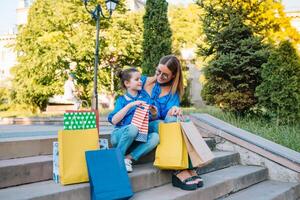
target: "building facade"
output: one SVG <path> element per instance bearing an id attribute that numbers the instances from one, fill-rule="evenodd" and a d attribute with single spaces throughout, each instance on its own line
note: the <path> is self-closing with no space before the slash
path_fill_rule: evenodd
<path id="1" fill-rule="evenodd" d="M 14 50 L 13 46 L 14 46 L 16 40 L 17 28 L 20 25 L 26 24 L 29 9 L 33 2 L 33 0 L 19 0 L 18 2 L 18 6 L 16 10 L 17 18 L 17 24 L 13 25 L 13 26 L 12 30 L 9 30 L 8 33 L 0 35 L 0 87 L 9 87 L 10 85 L 11 74 L 10 72 L 11 68 L 17 64 L 17 54 Z"/>

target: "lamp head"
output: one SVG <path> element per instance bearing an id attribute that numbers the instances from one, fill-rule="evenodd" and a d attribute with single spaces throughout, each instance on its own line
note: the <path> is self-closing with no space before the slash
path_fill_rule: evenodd
<path id="1" fill-rule="evenodd" d="M 119 2 L 119 0 L 107 0 L 105 1 L 107 9 L 108 10 L 110 15 L 112 15 L 112 12 L 115 10 L 116 6 Z"/>

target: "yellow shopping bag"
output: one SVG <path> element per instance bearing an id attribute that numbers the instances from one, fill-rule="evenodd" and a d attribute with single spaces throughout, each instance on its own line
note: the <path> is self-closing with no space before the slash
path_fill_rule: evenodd
<path id="1" fill-rule="evenodd" d="M 85 156 L 85 152 L 89 150 L 95 150 L 99 149 L 99 138 L 97 129 L 87 129 L 85 130 L 61 130 L 58 132 L 59 154 L 59 168 L 60 182 L 64 185 L 77 183 L 84 182 L 88 182 L 88 173 L 87 169 Z"/>
<path id="2" fill-rule="evenodd" d="M 184 143 L 183 135 L 182 135 L 180 123 L 160 123 L 159 126 L 159 134 L 160 142 L 158 146 L 157 146 L 155 158 L 154 165 L 155 166 L 161 169 L 167 169 L 174 170 L 187 169 L 188 167 L 188 154 L 185 142 Z"/>

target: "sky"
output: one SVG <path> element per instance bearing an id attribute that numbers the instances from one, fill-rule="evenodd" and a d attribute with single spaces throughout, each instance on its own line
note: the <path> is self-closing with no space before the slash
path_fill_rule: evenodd
<path id="1" fill-rule="evenodd" d="M 13 29 L 16 23 L 16 9 L 18 4 L 18 0 L 0 0 L 0 34 L 8 33 L 8 31 Z M 300 11 L 300 1 L 298 0 L 282 0 L 283 3 L 287 11 L 296 10 Z M 177 3 L 185 4 L 193 2 L 193 0 L 167 0 L 169 3 L 174 4 L 179 4 Z"/>

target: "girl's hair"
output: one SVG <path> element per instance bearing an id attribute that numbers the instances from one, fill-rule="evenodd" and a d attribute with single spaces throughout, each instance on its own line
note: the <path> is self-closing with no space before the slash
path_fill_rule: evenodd
<path id="1" fill-rule="evenodd" d="M 133 68 L 128 68 L 123 70 L 118 73 L 118 77 L 120 78 L 122 87 L 125 89 L 126 89 L 125 82 L 126 81 L 130 81 L 131 77 L 132 77 L 132 73 L 136 72 L 140 72 L 137 69 L 132 67 Z"/>
<path id="2" fill-rule="evenodd" d="M 172 55 L 169 55 L 162 57 L 159 62 L 159 64 L 166 65 L 175 77 L 174 76 L 173 81 L 171 89 L 172 94 L 174 94 L 176 92 L 178 92 L 180 97 L 182 97 L 184 91 L 183 90 L 183 78 L 181 66 L 180 62 L 176 56 Z"/>

